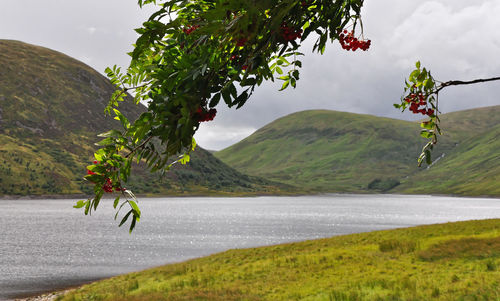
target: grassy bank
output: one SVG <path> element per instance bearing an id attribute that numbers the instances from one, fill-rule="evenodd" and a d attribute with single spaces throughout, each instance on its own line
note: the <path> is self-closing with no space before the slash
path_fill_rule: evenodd
<path id="1" fill-rule="evenodd" d="M 500 300 L 500 219 L 461 222 L 341 236 L 325 239 L 250 249 L 232 250 L 206 257 L 112 278 L 84 286 L 63 296 L 58 300 L 431 300 Z"/>

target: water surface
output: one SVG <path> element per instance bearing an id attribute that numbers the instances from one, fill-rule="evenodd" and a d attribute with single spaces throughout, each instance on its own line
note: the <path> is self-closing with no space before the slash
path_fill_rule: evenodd
<path id="1" fill-rule="evenodd" d="M 117 228 L 117 222 L 113 220 L 112 200 L 101 202 L 100 207 L 92 216 L 84 216 L 83 211 L 71 208 L 76 200 L 0 200 L 0 300 L 75 285 L 105 277 L 202 256 L 233 248 L 243 248 L 325 237 L 337 235 L 442 222 L 500 217 L 500 199 L 461 198 L 425 196 L 378 195 L 324 195 L 320 196 L 237 198 L 147 198 L 140 200 L 142 219 L 131 236 L 126 228 Z"/>

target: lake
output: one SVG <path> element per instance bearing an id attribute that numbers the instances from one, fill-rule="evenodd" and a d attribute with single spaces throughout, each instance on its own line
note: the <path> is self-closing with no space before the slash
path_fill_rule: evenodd
<path id="1" fill-rule="evenodd" d="M 83 210 L 71 208 L 76 200 L 0 200 L 0 300 L 37 293 L 84 283 L 106 277 L 211 254 L 233 248 L 244 248 L 326 237 L 337 235 L 452 221 L 493 218 L 500 218 L 500 199 L 486 198 L 463 198 L 428 196 L 386 195 L 330 195 L 286 197 L 220 198 L 203 197 L 191 198 L 144 198 L 139 200 L 143 218 L 130 236 L 127 227 L 117 228 L 118 222 L 113 220 L 114 212 L 111 199 L 101 202 L 100 207 L 92 216 L 84 216 Z"/>

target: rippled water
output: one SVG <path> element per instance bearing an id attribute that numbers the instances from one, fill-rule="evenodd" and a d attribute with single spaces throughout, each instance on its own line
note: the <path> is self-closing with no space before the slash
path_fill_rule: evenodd
<path id="1" fill-rule="evenodd" d="M 113 216 L 112 200 L 102 202 L 99 209 L 91 216 L 84 216 L 82 210 L 73 209 L 74 200 L 0 200 L 0 300 L 79 284 L 97 279 L 172 262 L 176 262 L 233 248 L 243 248 L 325 237 L 343 234 L 442 222 L 475 219 L 500 218 L 500 199 L 463 198 L 419 196 L 381 195 L 323 195 L 318 196 L 237 198 L 153 198 L 141 199 L 142 219 L 132 235 L 128 234 L 127 228 L 118 228 Z"/>

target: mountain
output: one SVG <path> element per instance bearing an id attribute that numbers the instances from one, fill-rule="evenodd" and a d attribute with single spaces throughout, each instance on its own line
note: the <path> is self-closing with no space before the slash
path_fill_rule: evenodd
<path id="1" fill-rule="evenodd" d="M 216 153 L 216 156 L 229 165 L 242 172 L 263 177 L 293 185 L 297 185 L 317 191 L 344 192 L 358 192 L 365 191 L 370 183 L 374 182 L 388 189 L 397 184 L 398 180 L 407 175 L 418 171 L 415 162 L 422 143 L 418 135 L 418 126 L 413 123 L 399 120 L 342 112 L 322 110 L 315 110 L 295 113 L 279 119 L 265 126 L 237 144 Z"/>
<path id="2" fill-rule="evenodd" d="M 455 135 L 456 143 L 454 149 L 448 153 L 442 153 L 432 166 L 402 181 L 401 185 L 395 188 L 394 192 L 470 195 L 483 196 L 500 196 L 500 106 L 497 106 L 448 114 L 444 115 L 449 122 L 456 118 L 456 124 L 450 123 L 446 125 L 450 127 L 450 136 Z M 491 119 L 480 115 L 485 114 L 496 117 Z M 496 118 L 496 124 L 487 122 Z M 474 125 L 480 125 L 474 129 Z M 463 138 L 459 138 L 462 134 Z"/>
<path id="3" fill-rule="evenodd" d="M 494 139 L 498 134 L 494 125 L 500 124 L 500 106 L 496 106 L 441 115 L 443 134 L 434 152 L 434 159 L 441 157 L 430 169 L 416 167 L 416 159 L 425 140 L 419 137 L 419 123 L 343 112 L 320 110 L 298 112 L 279 119 L 265 126 L 240 142 L 214 154 L 229 165 L 242 172 L 321 192 L 372 192 L 377 191 L 388 192 L 482 194 L 498 194 L 497 181 L 500 170 L 500 149 Z M 464 163 L 468 160 L 474 165 L 474 169 Z M 480 181 L 480 185 L 470 184 L 471 181 Z M 419 183 L 426 184 L 419 187 Z"/>
<path id="4" fill-rule="evenodd" d="M 83 180 L 87 166 L 92 162 L 92 155 L 97 146 L 93 144 L 100 139 L 96 135 L 112 128 L 120 128 L 119 123 L 112 118 L 104 116 L 104 109 L 114 89 L 106 78 L 88 66 L 64 54 L 45 48 L 11 40 L 0 40 L 0 123 L 0 195 L 89 194 L 93 187 Z M 220 193 L 258 193 L 275 192 L 281 189 L 272 182 L 247 176 L 232 169 L 199 147 L 192 155 L 192 162 L 185 166 L 177 167 L 162 179 L 157 175 L 150 174 L 142 168 L 136 168 L 129 187 L 141 194 L 177 194 L 192 193 L 197 194 Z M 135 119 L 145 108 L 130 101 L 124 101 L 120 106 L 120 111 L 130 119 Z"/>

